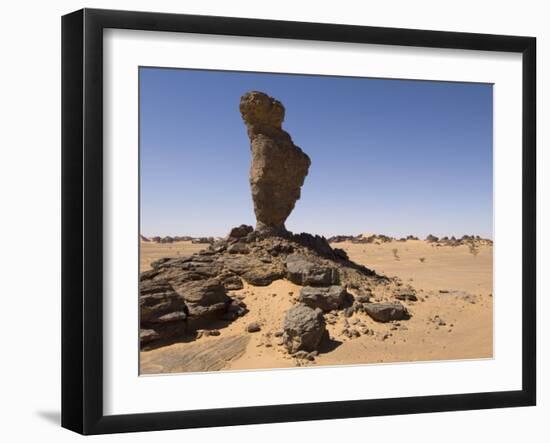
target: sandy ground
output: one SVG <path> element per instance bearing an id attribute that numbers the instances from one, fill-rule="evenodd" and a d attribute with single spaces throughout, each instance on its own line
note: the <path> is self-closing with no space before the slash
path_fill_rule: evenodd
<path id="1" fill-rule="evenodd" d="M 190 241 L 184 241 L 169 243 L 162 243 L 148 242 L 140 241 L 140 272 L 141 272 L 151 269 L 150 263 L 164 257 L 176 258 L 175 257 L 190 255 L 201 250 L 206 248 L 209 244 L 195 244 Z"/>
<path id="2" fill-rule="evenodd" d="M 232 323 L 221 323 L 211 326 L 221 332 L 219 336 L 206 336 L 192 341 L 177 343 L 141 353 L 141 370 L 143 374 L 165 372 L 183 372 L 197 369 L 197 357 L 194 365 L 183 364 L 185 354 L 195 353 L 200 343 L 202 356 L 210 343 L 214 346 L 219 340 L 230 340 L 245 335 L 250 338 L 232 355 L 220 355 L 221 361 L 206 363 L 205 370 L 232 370 L 291 367 L 306 365 L 332 365 L 435 360 L 491 358 L 493 350 L 492 246 L 481 246 L 477 255 L 473 255 L 466 246 L 452 247 L 437 247 L 422 241 L 409 241 L 375 244 L 339 243 L 332 245 L 346 250 L 352 260 L 365 265 L 381 274 L 400 277 L 403 282 L 416 288 L 419 298 L 418 302 L 404 302 L 412 316 L 409 320 L 399 322 L 377 323 L 362 312 L 345 319 L 342 311 L 328 316 L 333 324 L 326 325 L 331 338 L 314 362 L 294 359 L 285 352 L 276 333 L 281 330 L 285 313 L 294 303 L 301 288 L 285 280 L 276 281 L 266 287 L 245 286 L 242 290 L 232 291 L 230 295 L 242 298 L 250 311 Z M 176 256 L 194 252 L 205 246 L 182 242 L 171 244 L 142 244 L 142 270 L 146 269 L 151 261 L 164 256 Z M 346 325 L 350 328 L 371 332 L 351 339 L 343 335 L 342 331 Z M 252 322 L 258 322 L 262 328 L 259 332 L 247 333 L 246 326 Z"/>

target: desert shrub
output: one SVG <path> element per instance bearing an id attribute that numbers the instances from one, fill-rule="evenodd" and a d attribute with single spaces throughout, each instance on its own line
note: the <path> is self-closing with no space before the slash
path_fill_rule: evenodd
<path id="1" fill-rule="evenodd" d="M 425 257 L 420 257 L 419 259 L 421 263 L 424 263 L 426 259 Z"/>
<path id="2" fill-rule="evenodd" d="M 400 258 L 398 254 L 398 250 L 397 248 L 393 248 L 392 251 L 393 255 L 396 260 L 400 260 Z"/>

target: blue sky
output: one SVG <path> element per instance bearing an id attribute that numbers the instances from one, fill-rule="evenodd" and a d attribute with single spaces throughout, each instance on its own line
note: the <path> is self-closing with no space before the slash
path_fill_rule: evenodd
<path id="1" fill-rule="evenodd" d="M 280 100 L 286 108 L 284 128 L 313 161 L 302 189 L 302 196 L 286 223 L 288 230 L 326 235 L 372 232 L 394 236 L 434 234 L 438 236 L 472 234 L 492 238 L 492 85 L 442 82 L 210 71 L 152 68 L 140 68 L 140 142 L 141 232 L 145 235 L 223 236 L 234 226 L 244 223 L 254 225 L 255 221 L 248 180 L 250 157 L 249 141 L 238 109 L 240 96 L 250 90 L 262 91 Z"/>

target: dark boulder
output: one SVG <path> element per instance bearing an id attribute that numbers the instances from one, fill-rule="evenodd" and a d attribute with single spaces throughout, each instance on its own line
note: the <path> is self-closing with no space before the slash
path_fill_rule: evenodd
<path id="1" fill-rule="evenodd" d="M 370 317 L 379 322 L 387 322 L 395 320 L 401 320 L 409 318 L 408 310 L 402 305 L 398 303 L 369 303 L 363 305 L 364 309 Z"/>
<path id="2" fill-rule="evenodd" d="M 398 288 L 394 293 L 394 297 L 399 300 L 404 301 L 417 301 L 418 299 L 416 295 L 416 291 L 411 287 L 401 287 L 403 288 Z"/>
<path id="3" fill-rule="evenodd" d="M 287 311 L 284 321 L 283 328 L 283 343 L 288 352 L 292 354 L 302 350 L 309 352 L 317 350 L 324 339 L 328 337 L 325 321 L 320 310 L 315 310 L 303 304 L 299 304 Z"/>
<path id="4" fill-rule="evenodd" d="M 352 300 L 352 296 L 347 292 L 345 288 L 341 286 L 334 285 L 327 287 L 318 287 L 306 286 L 301 289 L 298 301 L 314 309 L 318 308 L 325 312 L 333 310 L 341 309 L 350 304 Z"/>
<path id="5" fill-rule="evenodd" d="M 335 285 L 339 283 L 339 276 L 338 271 L 336 268 L 323 264 L 315 262 L 303 255 L 298 254 L 294 254 L 287 257 L 285 264 L 286 264 L 286 275 L 287 279 L 296 284 L 304 286 L 324 286 Z"/>
<path id="6" fill-rule="evenodd" d="M 233 238 L 242 238 L 247 236 L 247 235 L 253 231 L 253 227 L 248 225 L 243 224 L 239 226 L 232 228 L 228 236 L 228 237 Z"/>

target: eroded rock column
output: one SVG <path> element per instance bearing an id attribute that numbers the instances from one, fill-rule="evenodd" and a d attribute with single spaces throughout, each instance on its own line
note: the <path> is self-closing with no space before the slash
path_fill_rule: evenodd
<path id="1" fill-rule="evenodd" d="M 293 142 L 289 134 L 281 128 L 284 119 L 285 109 L 280 102 L 262 92 L 253 91 L 241 96 L 240 111 L 247 128 L 251 146 L 252 156 L 250 171 L 250 182 L 255 213 L 257 221 L 256 231 L 278 234 L 286 234 L 285 222 L 300 197 L 300 191 L 311 163 L 310 158 L 297 146 Z"/>

